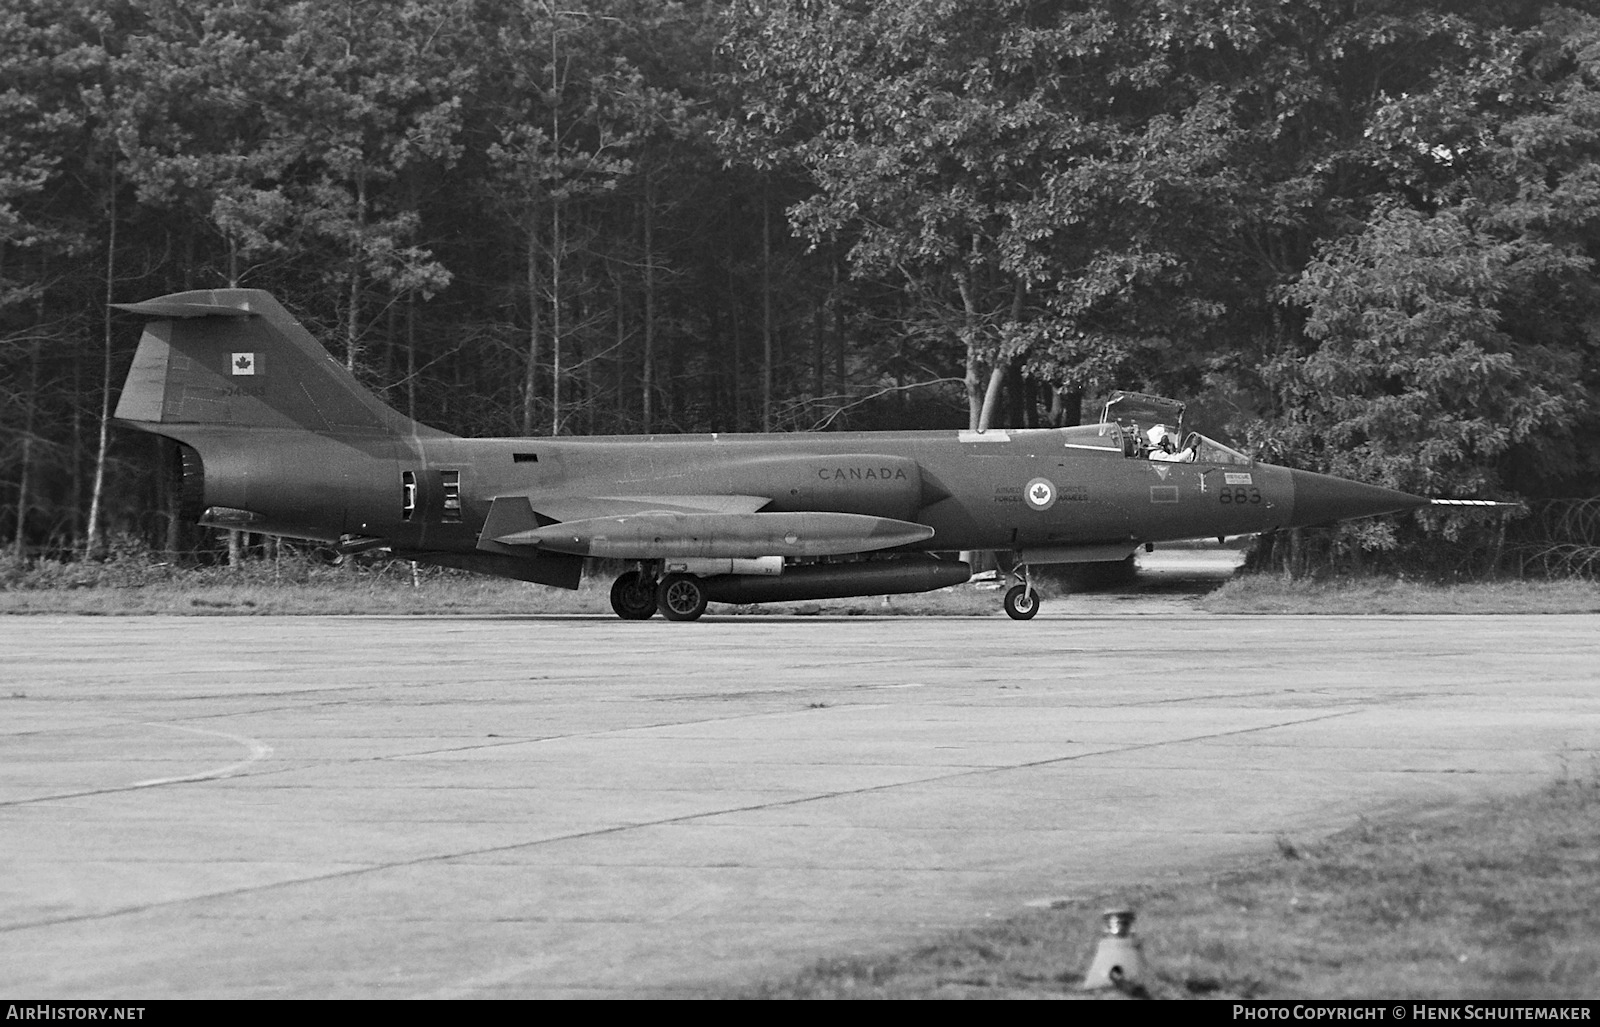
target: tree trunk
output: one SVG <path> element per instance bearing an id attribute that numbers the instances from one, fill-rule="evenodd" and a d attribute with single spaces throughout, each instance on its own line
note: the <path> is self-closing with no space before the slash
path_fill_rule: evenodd
<path id="1" fill-rule="evenodd" d="M 24 401 L 25 405 L 16 511 L 16 529 L 13 549 L 15 558 L 20 562 L 25 559 L 27 552 L 26 523 L 31 504 L 32 445 L 35 429 L 38 394 L 40 355 L 40 341 L 36 338 L 29 346 L 29 380 Z"/>
<path id="2" fill-rule="evenodd" d="M 1081 390 L 1070 390 L 1058 387 L 1054 389 L 1050 414 L 1050 424 L 1055 427 L 1075 426 L 1083 423 L 1082 418 L 1082 399 L 1083 395 Z"/>
<path id="3" fill-rule="evenodd" d="M 356 176 L 357 196 L 356 200 L 357 236 L 351 253 L 349 303 L 347 323 L 346 369 L 354 374 L 358 355 L 360 328 L 361 250 L 364 244 L 367 202 L 367 186 L 365 173 L 359 170 Z"/>
<path id="4" fill-rule="evenodd" d="M 16 530 L 14 542 L 14 556 L 20 562 L 27 557 L 27 543 L 26 524 L 31 505 L 32 469 L 32 453 L 39 397 L 41 353 L 41 340 L 36 336 L 29 345 L 29 360 L 28 383 L 24 399 L 25 405 L 16 511 Z M 45 324 L 44 310 L 44 290 L 40 290 L 38 296 L 38 325 Z M 0 241 L 0 264 L 6 253 L 5 244 Z"/>
<path id="5" fill-rule="evenodd" d="M 614 263 L 613 286 L 613 305 L 612 310 L 615 334 L 614 349 L 618 357 L 611 362 L 611 393 L 615 400 L 613 423 L 623 425 L 629 424 L 631 403 L 630 368 L 625 360 L 627 332 L 625 313 L 626 302 L 622 266 Z"/>
<path id="6" fill-rule="evenodd" d="M 183 547 L 183 502 L 182 453 L 179 443 L 157 436 L 158 465 L 165 490 L 164 514 L 166 525 L 163 550 L 174 563 L 178 563 Z"/>
<path id="7" fill-rule="evenodd" d="M 82 378 L 84 361 L 74 359 L 72 363 L 72 443 L 70 451 L 71 499 L 69 510 L 70 529 L 68 535 L 71 547 L 76 548 L 82 540 L 83 530 L 84 467 L 81 455 L 85 449 L 82 394 L 83 390 Z"/>
<path id="8" fill-rule="evenodd" d="M 727 246 L 727 281 L 732 347 L 732 358 L 730 362 L 731 388 L 733 415 L 733 431 L 739 431 L 744 429 L 744 406 L 742 394 L 742 363 L 743 345 L 742 326 L 739 314 L 738 293 L 734 272 L 736 265 L 732 227 L 734 223 L 733 200 L 729 197 L 729 231 L 726 238 Z"/>
<path id="9" fill-rule="evenodd" d="M 991 427 L 992 420 L 1009 366 L 1007 361 L 997 361 L 992 368 L 982 402 L 976 430 L 985 431 Z"/>
<path id="10" fill-rule="evenodd" d="M 964 383 L 969 409 L 969 430 L 980 430 L 985 427 L 983 423 L 984 396 L 981 388 L 978 322 L 979 318 L 970 272 L 966 272 L 958 279 L 958 286 L 963 303 L 963 333 L 966 352 L 965 377 Z"/>
<path id="11" fill-rule="evenodd" d="M 845 337 L 843 326 L 842 304 L 839 300 L 840 278 L 839 263 L 836 258 L 831 265 L 831 287 L 829 296 L 830 314 L 830 327 L 835 347 L 836 364 L 835 369 L 835 384 L 841 394 L 845 392 L 846 368 Z"/>
<path id="12" fill-rule="evenodd" d="M 985 400 L 981 420 L 985 428 L 991 427 L 1002 395 L 1007 399 L 1007 413 L 1005 427 L 1022 428 L 1030 426 L 1022 409 L 1023 393 L 1021 369 L 1017 365 L 1016 356 L 1002 357 L 997 354 Z M 1018 279 L 1013 282 L 1013 301 L 1010 313 L 1010 321 L 1013 325 L 1020 324 L 1023 314 L 1026 291 L 1022 281 Z"/>
<path id="13" fill-rule="evenodd" d="M 541 336 L 542 328 L 538 286 L 538 261 L 536 219 L 530 217 L 527 238 L 526 290 L 528 299 L 529 323 L 526 360 L 523 387 L 523 404 L 521 424 L 521 435 L 532 436 L 536 397 L 537 371 L 541 355 Z"/>
<path id="14" fill-rule="evenodd" d="M 564 255 L 563 250 L 561 203 L 560 198 L 553 198 L 552 205 L 551 289 L 550 296 L 552 359 L 552 391 L 551 436 L 559 435 L 561 430 L 562 406 L 562 312 L 561 275 Z"/>
<path id="15" fill-rule="evenodd" d="M 811 391 L 813 404 L 821 400 L 825 390 L 824 377 L 824 357 L 826 333 L 826 303 L 814 308 L 812 323 L 812 374 Z"/>
<path id="16" fill-rule="evenodd" d="M 85 548 L 85 556 L 94 556 L 102 550 L 104 545 L 100 524 L 109 441 L 110 403 L 113 329 L 110 304 L 114 301 L 116 241 L 117 237 L 116 166 L 113 157 L 108 190 L 108 235 L 105 268 L 105 302 L 103 340 L 100 425 Z"/>
<path id="17" fill-rule="evenodd" d="M 416 343 L 417 325 L 416 296 L 414 292 L 408 292 L 407 297 L 406 330 L 406 382 L 407 416 L 414 420 L 416 416 L 415 406 L 416 396 Z"/>
<path id="18" fill-rule="evenodd" d="M 654 183 L 648 172 L 645 177 L 644 210 L 643 214 L 645 291 L 645 307 L 643 333 L 643 356 L 641 372 L 642 401 L 641 406 L 643 432 L 649 435 L 653 430 L 654 399 L 655 323 L 655 255 L 653 247 L 654 207 Z"/>
<path id="19" fill-rule="evenodd" d="M 762 432 L 772 431 L 773 338 L 773 321 L 771 275 L 770 203 L 768 193 L 764 187 L 762 198 L 762 272 L 763 342 L 762 411 Z"/>
<path id="20" fill-rule="evenodd" d="M 1030 380 L 1025 378 L 1017 361 L 1011 360 L 1008 365 L 1004 381 L 1004 392 L 1006 416 L 1006 426 L 1016 428 L 1034 428 L 1032 395 Z"/>
<path id="21" fill-rule="evenodd" d="M 1489 575 L 1492 580 L 1497 580 L 1501 578 L 1504 551 L 1509 517 L 1509 513 L 1503 513 L 1499 516 L 1495 542 L 1492 550 L 1489 571 Z"/>

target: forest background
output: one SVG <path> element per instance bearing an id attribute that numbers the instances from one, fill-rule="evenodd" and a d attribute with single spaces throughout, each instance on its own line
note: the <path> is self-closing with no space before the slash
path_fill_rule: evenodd
<path id="1" fill-rule="evenodd" d="M 217 539 L 182 518 L 175 444 L 108 424 L 140 327 L 108 306 L 186 289 L 234 286 L 270 289 L 363 381 L 407 415 L 463 436 L 1060 425 L 1093 418 L 1110 390 L 1131 387 L 1187 399 L 1191 425 L 1270 460 L 1428 495 L 1525 500 L 1545 528 L 1600 490 L 1600 19 L 1592 7 L 1516 0 L 311 0 L 0 0 L 0 533 L 14 559 L 102 553 L 117 538 L 174 554 L 215 550 Z M 1363 523 L 1321 537 L 1321 560 L 1490 551 L 1499 564 L 1506 524 L 1429 517 Z"/>

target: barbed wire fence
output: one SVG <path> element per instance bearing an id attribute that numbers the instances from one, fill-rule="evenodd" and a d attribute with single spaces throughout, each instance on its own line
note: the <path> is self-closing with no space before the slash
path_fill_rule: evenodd
<path id="1" fill-rule="evenodd" d="M 1507 533 L 1507 555 L 1518 560 L 1521 577 L 1600 580 L 1600 497 L 1535 501 L 1528 504 L 1528 516 L 1513 522 Z"/>

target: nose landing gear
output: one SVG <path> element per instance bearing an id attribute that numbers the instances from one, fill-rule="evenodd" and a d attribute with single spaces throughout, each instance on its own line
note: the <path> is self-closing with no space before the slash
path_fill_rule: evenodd
<path id="1" fill-rule="evenodd" d="M 1021 580 L 1020 584 L 1014 586 L 1006 593 L 1003 603 L 1005 611 L 1009 617 L 1015 620 L 1030 620 L 1037 614 L 1040 603 L 1038 593 L 1031 587 L 1031 575 L 1028 565 L 1020 565 L 1012 571 Z"/>
<path id="2" fill-rule="evenodd" d="M 1004 599 L 1004 608 L 1008 616 L 1016 620 L 1028 620 L 1035 616 L 1039 607 L 1039 599 L 1037 593 L 1025 585 L 1017 585 L 1009 590 Z"/>

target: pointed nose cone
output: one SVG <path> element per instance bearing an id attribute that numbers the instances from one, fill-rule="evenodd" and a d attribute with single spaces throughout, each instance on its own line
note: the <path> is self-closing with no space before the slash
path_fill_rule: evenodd
<path id="1" fill-rule="evenodd" d="M 1306 471 L 1292 470 L 1293 502 L 1291 523 L 1296 526 L 1312 525 L 1414 509 L 1429 504 L 1430 500 L 1403 492 Z"/>

